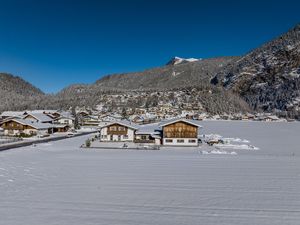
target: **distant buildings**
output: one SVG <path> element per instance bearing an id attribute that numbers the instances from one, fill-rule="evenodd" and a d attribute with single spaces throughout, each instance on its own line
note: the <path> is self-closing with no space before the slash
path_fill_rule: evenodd
<path id="1" fill-rule="evenodd" d="M 12 136 L 23 135 L 31 136 L 38 135 L 42 135 L 49 134 L 57 132 L 67 132 L 73 125 L 74 118 L 66 112 L 61 112 L 54 110 L 36 110 L 34 111 L 13 112 L 11 111 L 3 112 L 0 116 L 0 126 L 3 130 L 4 135 Z M 69 115 L 68 117 L 64 115 Z"/>
<path id="2" fill-rule="evenodd" d="M 100 128 L 100 141 L 106 142 L 110 141 L 115 142 L 123 142 L 127 141 L 139 143 L 150 144 L 162 145 L 175 146 L 198 146 L 198 135 L 200 126 L 196 120 L 179 119 L 175 119 L 156 124 L 140 125 L 133 123 L 125 121 L 121 121 L 113 122 L 109 124 L 105 125 Z"/>

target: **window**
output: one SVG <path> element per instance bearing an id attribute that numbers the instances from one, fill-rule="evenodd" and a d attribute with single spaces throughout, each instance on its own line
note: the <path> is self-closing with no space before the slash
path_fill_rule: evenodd
<path id="1" fill-rule="evenodd" d="M 171 139 L 166 139 L 166 143 L 172 143 L 174 141 Z"/>
<path id="2" fill-rule="evenodd" d="M 123 137 L 124 139 L 128 139 L 128 135 L 124 135 Z"/>
<path id="3" fill-rule="evenodd" d="M 117 127 L 113 126 L 111 126 L 110 129 L 110 131 L 116 131 L 117 129 Z"/>
<path id="4" fill-rule="evenodd" d="M 196 140 L 192 139 L 193 140 L 189 140 L 189 143 L 196 143 Z"/>
<path id="5" fill-rule="evenodd" d="M 143 140 L 147 140 L 147 136 L 146 135 L 142 135 L 141 138 Z"/>
<path id="6" fill-rule="evenodd" d="M 184 140 L 182 139 L 177 139 L 177 143 L 184 143 Z"/>
<path id="7" fill-rule="evenodd" d="M 125 127 L 119 127 L 119 131 L 125 131 Z"/>

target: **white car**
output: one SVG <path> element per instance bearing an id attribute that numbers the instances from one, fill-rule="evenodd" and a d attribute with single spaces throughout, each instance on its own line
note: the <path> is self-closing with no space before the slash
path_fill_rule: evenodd
<path id="1" fill-rule="evenodd" d="M 73 133 L 69 133 L 68 132 L 67 137 L 74 137 L 75 134 Z"/>

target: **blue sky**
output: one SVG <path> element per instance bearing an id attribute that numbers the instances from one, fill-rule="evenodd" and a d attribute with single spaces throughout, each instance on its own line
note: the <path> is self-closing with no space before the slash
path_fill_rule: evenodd
<path id="1" fill-rule="evenodd" d="M 165 64 L 173 56 L 203 58 L 221 56 L 241 55 L 288 30 L 300 22 L 300 1 L 287 0 L 278 2 L 269 0 L 260 1 L 256 0 L 248 1 L 203 1 L 187 0 L 183 1 L 129 0 L 118 1 L 114 0 L 105 2 L 89 0 L 45 0 L 41 1 L 27 0 L 0 0 L 0 71 L 20 76 L 48 93 L 53 93 L 73 83 L 91 83 L 105 75 L 116 73 L 138 71 Z"/>

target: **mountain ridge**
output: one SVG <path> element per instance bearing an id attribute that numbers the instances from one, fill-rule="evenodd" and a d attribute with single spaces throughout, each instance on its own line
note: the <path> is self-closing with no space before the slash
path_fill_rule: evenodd
<path id="1" fill-rule="evenodd" d="M 212 79 L 212 83 L 222 85 L 226 90 L 231 90 L 239 95 L 246 100 L 253 109 L 271 112 L 282 111 L 288 111 L 292 114 L 299 114 L 300 80 L 300 24 L 297 24 L 296 26 L 280 36 L 251 51 L 240 59 L 225 66 L 223 71 L 221 71 Z"/>
<path id="2" fill-rule="evenodd" d="M 147 105 L 156 105 L 157 103 L 153 96 L 163 102 L 162 96 L 180 104 L 184 98 L 186 102 L 198 101 L 200 109 L 215 113 L 222 113 L 222 109 L 226 113 L 242 111 L 258 111 L 286 113 L 289 117 L 300 117 L 300 23 L 285 33 L 242 56 L 220 57 L 205 59 L 187 59 L 176 57 L 171 59 L 166 65 L 137 72 L 113 74 L 102 77 L 91 84 L 77 84 L 71 85 L 52 95 L 46 95 L 26 82 L 19 87 L 28 87 L 32 92 L 22 94 L 18 92 L 20 88 L 15 91 L 16 96 L 20 95 L 20 99 L 30 98 L 22 103 L 20 107 L 33 107 L 54 108 L 70 107 L 77 104 L 81 106 L 87 105 L 93 107 L 100 103 L 108 96 L 108 99 L 111 109 L 124 105 L 124 99 L 119 101 L 122 94 L 127 97 L 128 104 L 138 108 Z M 6 97 L 5 104 L 1 103 L 0 108 L 4 105 L 8 108 L 10 99 Z M 139 99 L 138 95 L 144 96 L 145 99 Z M 185 94 L 192 96 L 186 99 Z M 18 108 L 14 102 L 13 108 Z M 173 98 L 179 93 L 177 99 Z M 171 103 L 165 100 L 166 104 Z M 248 110 L 245 104 L 249 106 Z"/>

